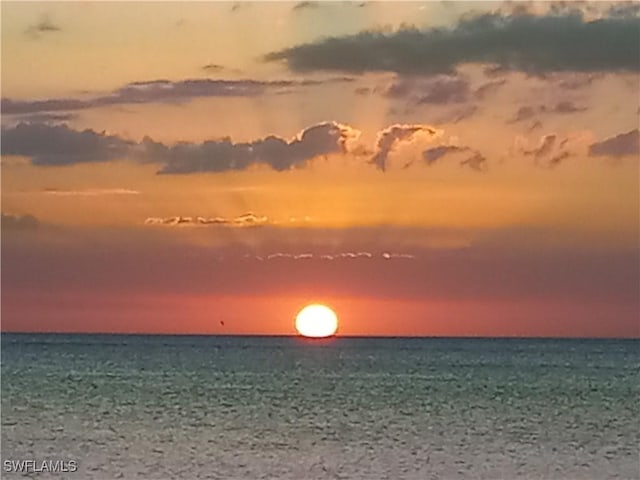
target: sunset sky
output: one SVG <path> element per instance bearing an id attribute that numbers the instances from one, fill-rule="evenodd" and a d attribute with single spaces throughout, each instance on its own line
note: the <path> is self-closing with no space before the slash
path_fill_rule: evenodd
<path id="1" fill-rule="evenodd" d="M 640 3 L 494 2 L 364 2 L 238 3 L 2 2 L 2 331 L 257 334 L 293 334 L 295 313 L 308 302 L 325 302 L 339 314 L 341 335 L 553 336 L 640 337 L 639 209 Z"/>

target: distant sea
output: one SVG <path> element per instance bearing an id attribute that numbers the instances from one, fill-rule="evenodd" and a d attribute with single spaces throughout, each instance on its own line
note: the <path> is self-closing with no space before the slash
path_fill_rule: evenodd
<path id="1" fill-rule="evenodd" d="M 23 478 L 6 470 L 6 461 L 28 460 L 77 461 L 77 473 L 29 475 L 36 478 L 127 479 L 438 479 L 640 479 L 640 341 L 633 340 L 340 338 L 316 341 L 290 337 L 256 337 L 2 334 L 1 341 L 2 478 Z"/>

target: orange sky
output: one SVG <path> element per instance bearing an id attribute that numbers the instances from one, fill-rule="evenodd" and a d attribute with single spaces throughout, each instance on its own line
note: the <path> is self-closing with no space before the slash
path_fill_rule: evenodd
<path id="1" fill-rule="evenodd" d="M 140 3 L 124 10 L 114 3 L 4 3 L 2 12 L 2 330 L 251 334 L 292 334 L 294 314 L 306 303 L 323 299 L 337 311 L 344 335 L 639 336 L 639 296 L 638 47 L 631 34 L 638 29 L 638 12 L 601 2 L 579 13 L 541 2 L 516 11 L 506 3 L 318 3 Z M 581 55 L 593 39 L 595 21 L 600 21 L 603 50 Z M 570 32 L 577 41 L 552 48 L 554 32 Z M 412 50 L 395 51 L 396 40 L 416 42 Z M 473 50 L 463 44 L 479 31 Z M 503 38 L 498 46 L 484 39 Z"/>

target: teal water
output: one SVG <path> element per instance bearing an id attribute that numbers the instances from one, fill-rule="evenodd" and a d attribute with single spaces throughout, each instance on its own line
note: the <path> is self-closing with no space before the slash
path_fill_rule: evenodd
<path id="1" fill-rule="evenodd" d="M 633 340 L 453 339 L 339 339 L 315 341 L 283 337 L 235 337 L 2 334 L 1 379 L 2 460 L 77 460 L 79 479 L 131 478 L 312 479 L 570 478 L 574 479 L 639 478 L 640 412 L 640 342 Z M 3 478 L 21 477 L 3 470 Z M 37 478 L 64 478 L 44 473 Z"/>

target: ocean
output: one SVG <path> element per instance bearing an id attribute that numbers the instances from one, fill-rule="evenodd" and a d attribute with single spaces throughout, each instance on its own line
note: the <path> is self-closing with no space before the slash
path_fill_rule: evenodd
<path id="1" fill-rule="evenodd" d="M 640 479 L 640 341 L 634 340 L 378 338 L 339 338 L 315 341 L 292 337 L 263 337 L 1 334 L 1 364 L 2 478 L 20 478 L 29 469 L 35 478 L 126 479 L 517 479 Z M 75 465 L 75 471 L 59 472 Z"/>

